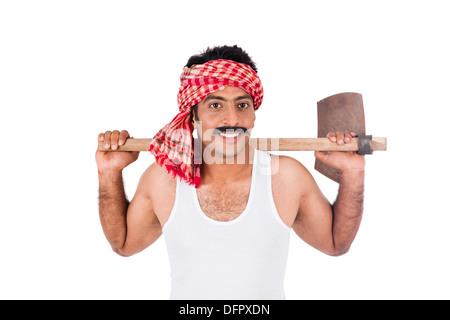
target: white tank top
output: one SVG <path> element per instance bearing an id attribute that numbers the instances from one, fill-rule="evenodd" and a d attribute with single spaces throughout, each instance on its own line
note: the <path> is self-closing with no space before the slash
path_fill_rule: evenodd
<path id="1" fill-rule="evenodd" d="M 204 214 L 199 204 L 196 189 L 177 179 L 175 203 L 169 218 L 163 228 L 171 269 L 171 299 L 232 299 L 285 299 L 284 290 L 284 280 L 290 232 L 290 228 L 285 225 L 279 216 L 272 198 L 270 153 L 257 150 L 254 154 L 251 187 L 248 202 L 244 211 L 235 220 L 224 222 L 213 220 Z"/>

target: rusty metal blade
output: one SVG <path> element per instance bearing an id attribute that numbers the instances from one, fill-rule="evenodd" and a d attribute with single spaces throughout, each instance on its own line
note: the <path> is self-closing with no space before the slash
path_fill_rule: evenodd
<path id="1" fill-rule="evenodd" d="M 359 135 L 365 135 L 365 121 L 362 94 L 347 92 L 333 95 L 317 102 L 318 118 L 318 137 L 325 137 L 330 132 L 349 132 L 353 131 Z M 327 165 L 316 159 L 315 165 L 315 169 L 334 181 L 339 182 L 340 178 L 340 174 L 337 169 Z"/>

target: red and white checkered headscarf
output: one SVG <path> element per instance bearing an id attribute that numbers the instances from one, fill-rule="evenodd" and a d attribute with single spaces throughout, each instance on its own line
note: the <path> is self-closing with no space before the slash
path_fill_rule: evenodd
<path id="1" fill-rule="evenodd" d="M 149 150 L 155 157 L 157 164 L 165 166 L 168 172 L 179 177 L 197 188 L 201 184 L 200 173 L 200 164 L 194 164 L 194 151 L 193 135 L 193 126 L 191 120 L 191 108 L 202 100 L 208 95 L 216 91 L 222 90 L 227 86 L 240 87 L 253 97 L 255 111 L 260 107 L 263 97 L 263 87 L 257 74 L 249 65 L 221 59 L 213 60 L 201 65 L 194 65 L 190 68 L 185 67 L 180 77 L 181 83 L 178 95 L 178 104 L 180 112 L 174 119 L 157 133 L 150 145 Z"/>

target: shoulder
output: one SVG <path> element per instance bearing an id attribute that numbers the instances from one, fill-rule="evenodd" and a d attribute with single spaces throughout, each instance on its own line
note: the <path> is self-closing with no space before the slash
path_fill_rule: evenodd
<path id="1" fill-rule="evenodd" d="M 176 180 L 172 175 L 168 173 L 166 169 L 160 166 L 155 162 L 146 169 L 141 178 L 135 196 L 139 197 L 142 199 L 146 199 L 147 206 L 152 208 L 152 210 L 157 217 L 161 225 L 164 226 L 168 219 L 172 210 L 175 201 L 176 191 Z"/>
<path id="2" fill-rule="evenodd" d="M 288 156 L 271 154 L 272 183 L 274 191 L 281 191 L 291 193 L 300 196 L 306 193 L 309 188 L 315 185 L 315 182 L 311 174 L 303 164 L 294 158 Z"/>
<path id="3" fill-rule="evenodd" d="M 311 175 L 304 165 L 296 159 L 288 156 L 280 155 L 276 155 L 270 154 L 271 158 L 272 176 L 286 180 L 290 180 L 299 178 L 305 176 L 311 176 Z"/>
<path id="4" fill-rule="evenodd" d="M 138 188 L 142 192 L 149 196 L 154 197 L 158 197 L 159 193 L 166 194 L 170 194 L 175 193 L 176 185 L 176 179 L 172 175 L 168 173 L 166 169 L 162 167 L 155 162 L 148 167 L 144 172 L 141 177 Z"/>
<path id="5" fill-rule="evenodd" d="M 282 220 L 289 227 L 291 228 L 298 214 L 301 204 L 305 198 L 308 198 L 308 194 L 316 189 L 315 181 L 307 169 L 297 160 L 289 156 L 277 155 L 271 155 L 271 168 L 272 194 L 275 206 Z"/>

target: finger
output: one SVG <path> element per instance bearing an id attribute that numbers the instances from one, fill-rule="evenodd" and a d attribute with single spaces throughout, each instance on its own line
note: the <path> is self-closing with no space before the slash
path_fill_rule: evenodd
<path id="1" fill-rule="evenodd" d="M 121 146 L 126 143 L 127 138 L 131 137 L 130 136 L 127 130 L 124 130 L 120 132 L 119 136 L 118 145 Z"/>
<path id="2" fill-rule="evenodd" d="M 332 142 L 336 142 L 336 133 L 332 132 L 330 132 L 327 134 L 327 138 Z"/>
<path id="3" fill-rule="evenodd" d="M 104 140 L 104 133 L 100 133 L 98 136 L 98 141 L 99 141 L 103 142 Z"/>
<path id="4" fill-rule="evenodd" d="M 320 160 L 320 159 L 323 155 L 323 152 L 321 151 L 315 151 L 314 154 L 315 157 Z"/>
<path id="5" fill-rule="evenodd" d="M 352 137 L 351 133 L 345 133 L 344 138 L 344 142 L 346 143 L 350 143 L 352 138 Z"/>
<path id="6" fill-rule="evenodd" d="M 114 130 L 111 135 L 111 149 L 116 150 L 118 146 L 119 134 L 121 133 L 117 130 Z"/>
<path id="7" fill-rule="evenodd" d="M 107 131 L 106 133 L 105 131 L 104 138 L 104 143 L 103 145 L 104 149 L 109 149 L 111 144 L 111 131 Z"/>
<path id="8" fill-rule="evenodd" d="M 324 159 L 326 156 L 327 158 L 328 152 L 326 151 L 315 151 L 314 154 L 315 157 L 320 160 Z"/>
<path id="9" fill-rule="evenodd" d="M 344 133 L 342 132 L 337 132 L 336 134 L 337 144 L 339 145 L 343 145 L 344 143 Z"/>
<path id="10" fill-rule="evenodd" d="M 358 134 L 354 132 L 350 132 L 350 133 L 352 137 L 356 137 L 357 135 Z"/>

